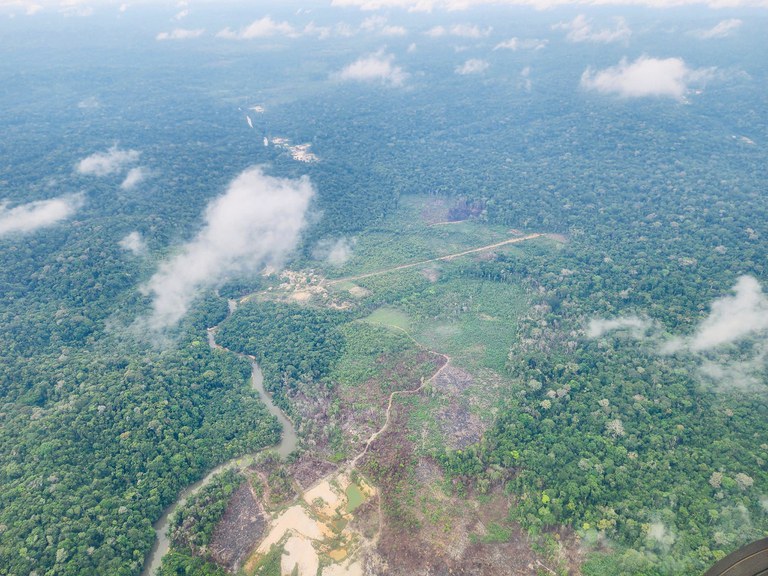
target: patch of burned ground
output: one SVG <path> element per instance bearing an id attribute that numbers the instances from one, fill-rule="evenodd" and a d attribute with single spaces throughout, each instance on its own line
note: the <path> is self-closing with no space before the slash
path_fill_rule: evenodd
<path id="1" fill-rule="evenodd" d="M 390 417 L 390 427 L 372 444 L 360 467 L 379 488 L 380 506 L 380 530 L 374 546 L 365 551 L 363 558 L 367 574 L 385 576 L 430 576 L 445 575 L 490 576 L 535 575 L 567 567 L 568 574 L 577 574 L 580 561 L 578 540 L 572 535 L 565 535 L 559 540 L 561 549 L 554 554 L 538 553 L 525 532 L 508 520 L 512 500 L 501 488 L 501 483 L 490 487 L 490 494 L 481 496 L 444 492 L 445 478 L 437 462 L 428 456 L 418 456 L 407 428 L 411 405 L 395 402 Z M 470 384 L 472 378 L 463 371 L 449 367 L 435 379 L 436 386 L 446 391 L 460 391 Z M 505 534 L 501 542 L 498 533 Z"/>
<path id="2" fill-rule="evenodd" d="M 381 355 L 376 361 L 379 373 L 373 378 L 354 386 L 329 387 L 316 383 L 301 383 L 290 399 L 291 405 L 298 417 L 295 422 L 305 450 L 320 459 L 336 461 L 360 452 L 364 447 L 367 439 L 383 425 L 390 393 L 397 391 L 410 390 L 419 387 L 422 378 L 430 378 L 445 362 L 445 357 L 423 349 L 412 349 L 395 354 Z"/>
<path id="3" fill-rule="evenodd" d="M 445 199 L 441 197 L 432 197 L 425 201 L 420 213 L 421 220 L 429 225 L 447 221 L 448 219 L 448 215 L 449 207 Z"/>
<path id="4" fill-rule="evenodd" d="M 375 550 L 368 555 L 370 573 L 383 576 L 434 576 L 448 574 L 472 576 L 509 576 L 526 575 L 537 576 L 543 573 L 564 573 L 578 575 L 582 559 L 578 539 L 571 533 L 562 530 L 554 541 L 556 549 L 549 552 L 536 552 L 539 548 L 519 526 L 508 521 L 509 502 L 504 498 L 492 498 L 481 503 L 475 500 L 442 495 L 442 502 L 431 501 L 430 506 L 439 506 L 442 511 L 437 521 L 432 521 L 427 513 L 417 513 L 417 524 L 409 528 L 390 523 L 385 513 L 383 530 Z M 495 541 L 489 530 L 494 527 L 504 527 L 506 541 Z M 417 501 L 423 497 L 418 493 Z"/>
<path id="5" fill-rule="evenodd" d="M 435 392 L 441 396 L 445 403 L 434 415 L 442 437 L 446 447 L 455 450 L 464 448 L 479 441 L 487 426 L 470 408 L 470 401 L 465 394 L 475 383 L 473 376 L 467 372 L 454 366 L 448 366 L 432 381 L 432 386 Z"/>
<path id="6" fill-rule="evenodd" d="M 518 527 L 512 531 L 509 542 L 493 543 L 484 543 L 476 542 L 469 545 L 460 561 L 452 566 L 453 573 L 471 576 L 478 576 L 501 575 L 510 576 L 524 575 L 539 576 L 543 574 L 561 574 L 564 568 L 567 574 L 575 575 L 580 573 L 577 562 L 574 566 L 563 567 L 558 560 L 546 557 L 533 551 L 528 536 Z"/>
<path id="7" fill-rule="evenodd" d="M 447 367 L 436 376 L 432 383 L 432 387 L 437 391 L 444 394 L 454 395 L 458 395 L 471 387 L 474 382 L 473 376 L 467 372 L 453 365 Z"/>
<path id="8" fill-rule="evenodd" d="M 237 571 L 264 534 L 267 523 L 262 507 L 254 496 L 248 483 L 244 482 L 232 495 L 226 510 L 224 514 L 214 530 L 209 548 L 211 558 L 218 564 L 233 572 Z"/>
<path id="9" fill-rule="evenodd" d="M 288 467 L 274 452 L 267 452 L 261 454 L 253 465 L 248 468 L 247 472 L 254 494 L 259 497 L 267 510 L 277 509 L 294 500 L 298 494 Z"/>
<path id="10" fill-rule="evenodd" d="M 296 460 L 289 465 L 289 472 L 302 490 L 305 490 L 330 473 L 338 467 L 338 465 L 322 459 L 308 452 L 303 452 Z"/>
<path id="11" fill-rule="evenodd" d="M 439 464 L 432 458 L 427 456 L 423 456 L 418 459 L 415 470 L 415 477 L 420 485 L 430 486 L 443 481 L 444 476 Z"/>
<path id="12" fill-rule="evenodd" d="M 363 535 L 366 539 L 371 540 L 375 538 L 378 532 L 380 524 L 379 505 L 378 496 L 373 496 L 367 500 L 355 510 L 353 519 L 350 523 L 350 527 L 354 530 Z"/>
<path id="13" fill-rule="evenodd" d="M 457 401 L 439 409 L 435 416 L 441 431 L 442 439 L 448 449 L 455 450 L 460 450 L 476 443 L 480 440 L 486 427 L 479 417 L 471 412 L 467 406 Z"/>

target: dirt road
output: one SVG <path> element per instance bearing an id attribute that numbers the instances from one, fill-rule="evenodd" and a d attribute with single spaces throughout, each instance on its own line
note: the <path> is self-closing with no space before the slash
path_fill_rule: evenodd
<path id="1" fill-rule="evenodd" d="M 507 245 L 522 242 L 544 236 L 544 234 L 538 233 L 525 236 L 509 239 L 492 244 L 456 253 L 425 260 L 384 269 L 364 274 L 336 279 L 325 282 L 330 285 L 350 281 L 354 281 L 419 266 L 430 263 L 440 261 L 446 261 L 470 254 L 480 252 Z"/>

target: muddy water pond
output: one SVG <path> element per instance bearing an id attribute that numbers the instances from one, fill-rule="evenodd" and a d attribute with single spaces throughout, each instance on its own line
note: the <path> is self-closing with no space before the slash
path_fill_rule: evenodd
<path id="1" fill-rule="evenodd" d="M 349 484 L 345 491 L 347 500 L 346 509 L 346 513 L 351 513 L 366 501 L 366 496 L 358 485 L 354 482 Z"/>

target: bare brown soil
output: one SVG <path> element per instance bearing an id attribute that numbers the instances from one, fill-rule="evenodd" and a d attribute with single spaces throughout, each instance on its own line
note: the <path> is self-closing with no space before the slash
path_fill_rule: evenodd
<path id="1" fill-rule="evenodd" d="M 409 407 L 399 403 L 391 410 L 389 427 L 371 446 L 361 463 L 361 468 L 378 485 L 380 493 L 380 532 L 375 547 L 365 552 L 364 559 L 367 574 L 385 576 L 435 576 L 449 575 L 488 576 L 537 575 L 565 567 L 569 574 L 577 574 L 580 561 L 578 540 L 566 531 L 559 535 L 562 550 L 555 560 L 535 552 L 528 537 L 519 527 L 508 520 L 508 513 L 513 503 L 498 485 L 489 496 L 482 500 L 444 493 L 438 486 L 442 481 L 442 473 L 437 463 L 427 457 L 417 455 L 407 429 Z M 511 534 L 507 542 L 482 542 L 491 524 L 504 526 Z M 435 385 L 462 387 L 461 370 L 451 374 L 452 368 L 448 366 L 446 377 L 435 378 Z"/>
<path id="2" fill-rule="evenodd" d="M 253 548 L 257 545 L 263 534 L 267 524 L 262 508 L 254 496 L 248 483 L 244 482 L 232 495 L 226 511 L 214 530 L 209 549 L 212 559 L 218 564 L 233 572 L 238 570 Z"/>
<path id="3" fill-rule="evenodd" d="M 289 466 L 289 472 L 301 489 L 305 490 L 338 468 L 337 464 L 324 460 L 309 452 L 303 452 L 299 458 Z"/>
<path id="4" fill-rule="evenodd" d="M 420 216 L 423 222 L 432 225 L 446 221 L 448 218 L 449 207 L 445 199 L 441 197 L 435 197 L 429 199 L 425 204 L 421 211 Z"/>
<path id="5" fill-rule="evenodd" d="M 434 378 L 432 385 L 436 392 L 449 402 L 434 414 L 446 445 L 450 449 L 462 449 L 479 441 L 486 427 L 477 415 L 473 414 L 464 393 L 475 382 L 471 374 L 454 366 L 448 366 Z"/>
<path id="6" fill-rule="evenodd" d="M 331 390 L 314 388 L 300 389 L 291 399 L 291 403 L 300 416 L 298 426 L 306 451 L 314 455 L 314 461 L 328 462 L 337 459 L 338 452 L 347 457 L 363 450 L 367 441 L 385 423 L 385 413 L 391 393 L 418 388 L 421 376 L 435 373 L 446 360 L 441 356 L 425 349 L 403 353 L 398 357 L 381 356 L 376 362 L 382 366 L 380 375 L 353 388 Z M 301 471 L 302 477 L 297 479 L 302 486 L 310 485 L 326 474 L 320 474 L 314 478 L 311 470 Z M 334 399 L 337 399 L 338 412 L 331 416 L 331 409 Z"/>

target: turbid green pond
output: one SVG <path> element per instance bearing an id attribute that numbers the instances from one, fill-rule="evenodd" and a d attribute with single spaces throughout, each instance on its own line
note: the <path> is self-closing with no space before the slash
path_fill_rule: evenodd
<path id="1" fill-rule="evenodd" d="M 346 489 L 346 495 L 347 499 L 346 512 L 351 513 L 362 504 L 365 502 L 366 497 L 358 485 L 352 482 Z"/>

